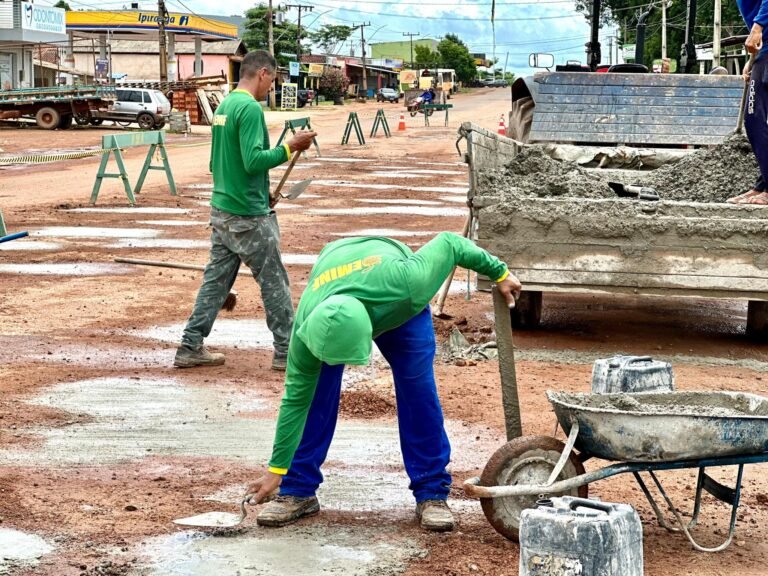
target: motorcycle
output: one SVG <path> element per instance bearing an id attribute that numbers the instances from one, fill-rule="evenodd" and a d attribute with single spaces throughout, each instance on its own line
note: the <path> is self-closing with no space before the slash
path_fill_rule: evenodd
<path id="1" fill-rule="evenodd" d="M 410 114 L 411 117 L 415 117 L 418 113 L 423 112 L 430 116 L 435 112 L 432 109 L 424 110 L 423 105 L 425 104 L 432 103 L 432 100 L 428 100 L 422 96 L 420 96 L 411 100 L 407 106 L 407 110 Z"/>

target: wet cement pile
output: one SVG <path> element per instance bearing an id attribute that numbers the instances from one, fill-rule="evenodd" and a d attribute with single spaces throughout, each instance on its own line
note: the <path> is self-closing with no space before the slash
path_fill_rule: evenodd
<path id="1" fill-rule="evenodd" d="M 692 201 L 710 203 L 720 203 L 731 197 L 750 190 L 759 174 L 759 170 L 750 144 L 745 135 L 734 135 L 725 140 L 722 144 L 710 149 L 701 149 L 687 156 L 676 163 L 662 167 L 648 174 L 643 180 L 646 185 L 655 187 L 664 200 Z"/>
<path id="2" fill-rule="evenodd" d="M 552 394 L 551 397 L 559 403 L 563 403 L 587 409 L 614 410 L 631 413 L 657 415 L 679 415 L 735 418 L 748 416 L 768 418 L 768 399 L 753 395 L 733 393 L 683 392 L 674 393 L 606 394 Z"/>
<path id="3" fill-rule="evenodd" d="M 597 175 L 586 170 L 574 163 L 555 160 L 548 156 L 542 146 L 531 146 L 525 148 L 501 169 L 479 174 L 478 191 L 500 196 L 504 200 L 512 200 L 522 197 L 567 197 L 592 198 L 616 198 L 615 194 L 605 181 Z"/>

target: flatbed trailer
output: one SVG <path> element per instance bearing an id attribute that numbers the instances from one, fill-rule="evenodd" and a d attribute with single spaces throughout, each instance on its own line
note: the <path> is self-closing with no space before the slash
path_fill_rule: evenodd
<path id="1" fill-rule="evenodd" d="M 98 119 L 94 113 L 107 110 L 116 100 L 115 88 L 108 86 L 61 86 L 63 87 L 42 88 L 0 91 L 0 119 L 30 118 L 35 120 L 38 126 L 45 129 L 69 128 L 75 118 L 90 118 L 92 124 L 100 124 L 103 120 Z"/>

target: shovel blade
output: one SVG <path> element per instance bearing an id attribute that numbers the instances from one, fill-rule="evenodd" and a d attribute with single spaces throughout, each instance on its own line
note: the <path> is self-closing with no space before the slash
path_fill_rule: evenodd
<path id="1" fill-rule="evenodd" d="M 295 199 L 303 193 L 309 186 L 312 183 L 313 179 L 311 178 L 299 182 L 293 185 L 284 196 L 287 199 Z"/>
<path id="2" fill-rule="evenodd" d="M 173 520 L 174 524 L 185 526 L 223 528 L 234 527 L 238 525 L 244 520 L 244 516 L 241 514 L 222 512 L 209 512 L 189 517 Z"/>

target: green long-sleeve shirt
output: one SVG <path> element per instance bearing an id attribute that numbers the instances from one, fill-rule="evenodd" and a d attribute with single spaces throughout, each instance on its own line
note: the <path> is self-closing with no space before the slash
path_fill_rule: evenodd
<path id="1" fill-rule="evenodd" d="M 248 91 L 237 89 L 228 95 L 217 109 L 212 122 L 212 144 L 209 168 L 213 174 L 214 186 L 211 201 L 212 206 L 227 213 L 243 216 L 261 216 L 269 213 L 269 170 L 286 161 L 290 155 L 287 146 L 270 149 L 269 136 L 262 108 Z"/>
<path id="2" fill-rule="evenodd" d="M 310 276 L 308 285 L 301 298 L 295 318 L 288 356 L 284 396 L 281 404 L 272 456 L 269 465 L 272 472 L 283 473 L 289 468 L 301 438 L 319 377 L 322 361 L 313 355 L 301 337 L 296 337 L 305 320 L 318 305 L 332 296 L 340 295 L 353 297 L 361 302 L 370 319 L 373 337 L 400 326 L 423 310 L 456 265 L 470 269 L 494 279 L 502 279 L 507 273 L 506 265 L 470 241 L 458 235 L 445 232 L 438 235 L 415 253 L 402 243 L 392 239 L 377 237 L 343 239 L 330 243 L 322 250 Z M 346 333 L 332 335 L 343 344 Z M 355 347 L 356 342 L 349 342 L 350 348 Z"/>

